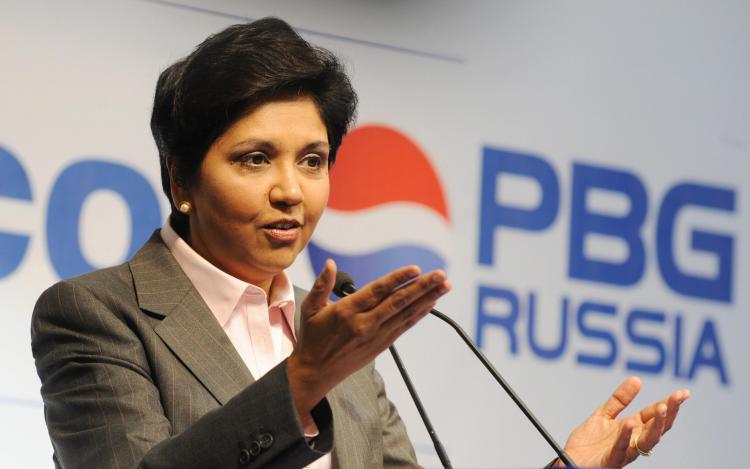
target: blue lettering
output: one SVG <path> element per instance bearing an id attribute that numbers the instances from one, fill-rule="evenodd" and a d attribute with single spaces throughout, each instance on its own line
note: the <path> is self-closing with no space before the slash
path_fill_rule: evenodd
<path id="1" fill-rule="evenodd" d="M 674 377 L 693 380 L 699 369 L 708 367 L 716 370 L 722 383 L 728 384 L 728 376 L 715 325 L 712 321 L 708 320 L 703 323 L 697 346 L 693 349 L 684 349 L 683 324 L 686 318 L 680 313 L 674 314 L 674 324 L 664 312 L 639 308 L 632 309 L 621 317 L 625 324 L 611 322 L 597 325 L 593 323 L 594 318 L 618 320 L 618 305 L 588 300 L 582 301 L 576 310 L 576 322 L 567 321 L 575 302 L 567 296 L 562 296 L 559 338 L 553 345 L 539 345 L 539 312 L 537 308 L 537 293 L 528 291 L 528 308 L 518 300 L 522 294 L 509 289 L 480 286 L 476 331 L 477 346 L 482 347 L 488 327 L 499 327 L 507 332 L 510 344 L 510 353 L 517 356 L 521 347 L 528 345 L 534 355 L 547 360 L 559 360 L 568 352 L 574 356 L 577 364 L 607 368 L 616 366 L 619 355 L 626 354 L 622 368 L 629 372 L 657 374 L 672 373 Z M 493 308 L 487 303 L 498 299 L 508 307 Z M 648 354 L 644 357 L 627 356 L 630 350 L 634 352 L 639 350 Z M 588 340 L 602 345 L 593 350 L 585 346 Z M 623 343 L 619 343 L 618 332 L 624 331 Z M 577 327 L 569 332 L 568 327 Z M 668 330 L 673 324 L 674 330 Z"/>
<path id="2" fill-rule="evenodd" d="M 26 172 L 14 155 L 0 145 L 0 197 L 28 201 L 32 200 L 30 183 Z M 14 233 L 0 232 L 0 278 L 6 277 L 15 271 L 21 263 L 26 253 L 30 240 L 30 236 Z"/>
<path id="3" fill-rule="evenodd" d="M 649 322 L 661 324 L 665 323 L 665 317 L 664 313 L 634 309 L 629 313 L 626 323 L 626 329 L 628 337 L 633 344 L 641 345 L 655 351 L 657 356 L 657 360 L 651 363 L 633 360 L 627 360 L 626 367 L 629 371 L 653 373 L 659 373 L 664 369 L 666 358 L 666 352 L 662 341 L 657 337 L 640 334 L 636 331 L 636 324 L 639 322 Z"/>
<path id="4" fill-rule="evenodd" d="M 713 321 L 707 320 L 704 324 L 694 354 L 688 375 L 688 378 L 692 380 L 700 367 L 710 367 L 715 368 L 719 375 L 721 382 L 726 385 L 729 381 L 725 368 L 719 343 Z"/>
<path id="5" fill-rule="evenodd" d="M 674 377 L 683 377 L 683 373 L 681 369 L 682 349 L 682 317 L 679 313 L 675 318 L 674 352 Z"/>
<path id="6" fill-rule="evenodd" d="M 131 238 L 127 257 L 131 256 L 140 245 L 147 240 L 153 229 L 157 228 L 161 222 L 161 214 L 157 197 L 148 181 L 139 173 L 128 167 L 111 162 L 99 161 L 82 161 L 69 166 L 59 176 L 51 192 L 47 218 L 47 237 L 49 253 L 55 271 L 62 279 L 89 271 L 95 268 L 84 257 L 81 250 L 79 232 L 79 222 L 82 206 L 86 198 L 94 192 L 100 190 L 109 190 L 121 195 L 129 207 L 131 226 Z"/>
<path id="7" fill-rule="evenodd" d="M 609 351 L 606 355 L 596 355 L 582 352 L 578 353 L 576 359 L 578 363 L 595 366 L 608 367 L 613 365 L 617 357 L 617 343 L 613 334 L 605 330 L 594 328 L 586 323 L 586 318 L 593 314 L 598 314 L 615 317 L 616 313 L 616 308 L 612 305 L 600 304 L 592 302 L 585 302 L 580 305 L 577 314 L 577 324 L 582 336 L 595 339 L 598 339 L 608 345 Z"/>
<path id="8" fill-rule="evenodd" d="M 526 154 L 510 152 L 506 150 L 484 147 L 483 154 L 480 223 L 479 264 L 493 265 L 495 246 L 494 241 L 496 229 L 502 226 L 519 229 L 538 231 L 548 228 L 556 218 L 559 204 L 559 183 L 554 170 L 551 165 L 539 157 Z M 497 204 L 498 176 L 503 173 L 513 174 L 533 178 L 540 187 L 542 195 L 539 205 L 531 210 Z"/>
<path id="9" fill-rule="evenodd" d="M 529 344 L 533 352 L 539 357 L 550 360 L 560 358 L 566 347 L 567 341 L 568 298 L 563 298 L 562 303 L 562 311 L 560 329 L 560 338 L 556 346 L 545 348 L 540 345 L 537 341 L 534 334 L 536 321 L 536 296 L 532 291 L 529 296 L 528 312 L 529 316 L 527 329 Z"/>
<path id="10" fill-rule="evenodd" d="M 717 257 L 719 267 L 717 275 L 712 278 L 708 278 L 686 274 L 679 269 L 675 261 L 673 244 L 675 220 L 680 211 L 687 206 L 695 206 L 730 212 L 735 211 L 735 191 L 693 184 L 681 184 L 670 189 L 663 199 L 658 217 L 657 228 L 657 254 L 658 264 L 664 281 L 672 290 L 683 295 L 724 302 L 732 302 L 733 237 L 699 230 L 692 231 L 691 242 L 692 249 L 711 253 Z"/>
<path id="11" fill-rule="evenodd" d="M 512 291 L 504 289 L 481 286 L 479 288 L 478 311 L 476 327 L 476 342 L 478 347 L 481 348 L 483 343 L 483 334 L 486 327 L 493 326 L 497 326 L 503 328 L 507 331 L 510 342 L 510 349 L 512 354 L 517 354 L 518 350 L 518 345 L 515 330 L 515 325 L 519 317 L 519 302 L 517 296 Z M 486 302 L 490 299 L 498 299 L 505 300 L 511 308 L 506 316 L 491 315 L 486 309 Z"/>
<path id="12" fill-rule="evenodd" d="M 618 285 L 632 285 L 638 282 L 644 272 L 645 264 L 645 248 L 639 233 L 647 213 L 647 197 L 645 188 L 637 176 L 628 172 L 581 164 L 574 164 L 569 251 L 569 277 Z M 584 248 L 585 238 L 588 233 L 593 233 L 618 238 L 625 241 L 629 249 L 629 256 L 621 263 L 587 258 Z M 593 188 L 617 192 L 626 195 L 631 203 L 630 212 L 622 218 L 589 212 L 586 207 L 587 192 Z"/>

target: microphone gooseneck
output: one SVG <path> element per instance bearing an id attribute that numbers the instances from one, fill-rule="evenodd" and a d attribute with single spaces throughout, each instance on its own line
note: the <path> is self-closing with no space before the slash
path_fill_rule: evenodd
<path id="1" fill-rule="evenodd" d="M 429 313 L 450 325 L 459 335 L 480 361 L 500 385 L 551 447 L 566 466 L 572 468 L 577 468 L 568 454 L 559 445 L 507 382 L 494 367 L 486 357 L 474 344 L 468 335 L 455 321 L 436 309 L 432 309 Z"/>
<path id="2" fill-rule="evenodd" d="M 390 345 L 389 350 L 391 355 L 403 379 L 415 405 L 435 448 L 437 454 L 442 464 L 445 469 L 452 469 L 451 463 L 443 446 L 438 437 L 422 403 L 412 382 L 394 345 Z M 357 291 L 353 278 L 348 273 L 339 271 L 336 276 L 336 281 L 333 290 L 334 294 L 341 299 Z"/>
<path id="3" fill-rule="evenodd" d="M 572 468 L 577 468 L 568 454 L 559 445 L 507 382 L 495 368 L 483 353 L 478 349 L 469 336 L 454 320 L 436 309 L 432 309 L 430 313 L 452 327 L 493 377 L 551 447 L 566 466 Z M 444 461 L 441 453 L 442 447 L 427 416 L 408 376 L 393 346 L 390 346 L 391 352 L 404 379 L 425 425 L 433 440 L 437 453 L 446 468 L 451 467 L 446 454 Z M 335 288 L 333 293 L 342 298 L 357 291 L 352 276 L 344 272 L 337 272 Z"/>

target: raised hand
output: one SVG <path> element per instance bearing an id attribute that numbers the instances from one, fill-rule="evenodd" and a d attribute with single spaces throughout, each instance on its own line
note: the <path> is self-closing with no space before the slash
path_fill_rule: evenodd
<path id="1" fill-rule="evenodd" d="M 631 375 L 613 393 L 607 401 L 571 433 L 565 446 L 565 450 L 577 465 L 584 467 L 597 467 L 620 468 L 635 460 L 641 453 L 649 453 L 660 440 L 663 434 L 671 428 L 675 420 L 681 404 L 691 396 L 689 390 L 680 390 L 659 401 L 650 404 L 637 413 L 618 419 L 618 415 L 631 403 L 640 390 L 641 383 L 639 378 Z M 559 460 L 555 467 L 564 467 Z"/>
<path id="2" fill-rule="evenodd" d="M 418 266 L 409 266 L 394 271 L 372 282 L 353 294 L 335 303 L 327 302 L 335 283 L 336 269 L 335 263 L 329 258 L 302 306 L 299 340 L 287 363 L 291 391 L 298 413 L 303 417 L 337 384 L 352 373 L 363 367 L 389 346 L 402 334 L 428 313 L 438 299 L 450 290 L 450 286 L 443 271 L 437 270 L 421 276 Z"/>

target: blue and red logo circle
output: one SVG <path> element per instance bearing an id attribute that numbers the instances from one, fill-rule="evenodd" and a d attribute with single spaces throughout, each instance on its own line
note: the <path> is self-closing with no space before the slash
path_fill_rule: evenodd
<path id="1" fill-rule="evenodd" d="M 327 258 L 335 259 L 339 270 L 348 272 L 361 286 L 396 268 L 410 264 L 419 265 L 423 271 L 446 267 L 446 261 L 440 253 L 440 241 L 449 235 L 450 218 L 443 189 L 436 172 L 425 152 L 411 139 L 400 131 L 380 125 L 365 125 L 352 130 L 343 141 L 330 177 L 331 191 L 327 211 L 307 249 L 314 272 L 319 272 Z"/>

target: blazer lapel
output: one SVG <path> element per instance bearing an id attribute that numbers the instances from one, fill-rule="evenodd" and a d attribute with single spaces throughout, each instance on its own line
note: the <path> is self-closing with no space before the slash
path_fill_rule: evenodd
<path id="1" fill-rule="evenodd" d="M 250 373 L 231 342 L 195 288 L 179 266 L 162 240 L 157 230 L 143 248 L 137 252 L 129 264 L 133 276 L 139 307 L 163 319 L 154 328 L 156 333 L 202 384 L 222 405 L 254 381 Z"/>

